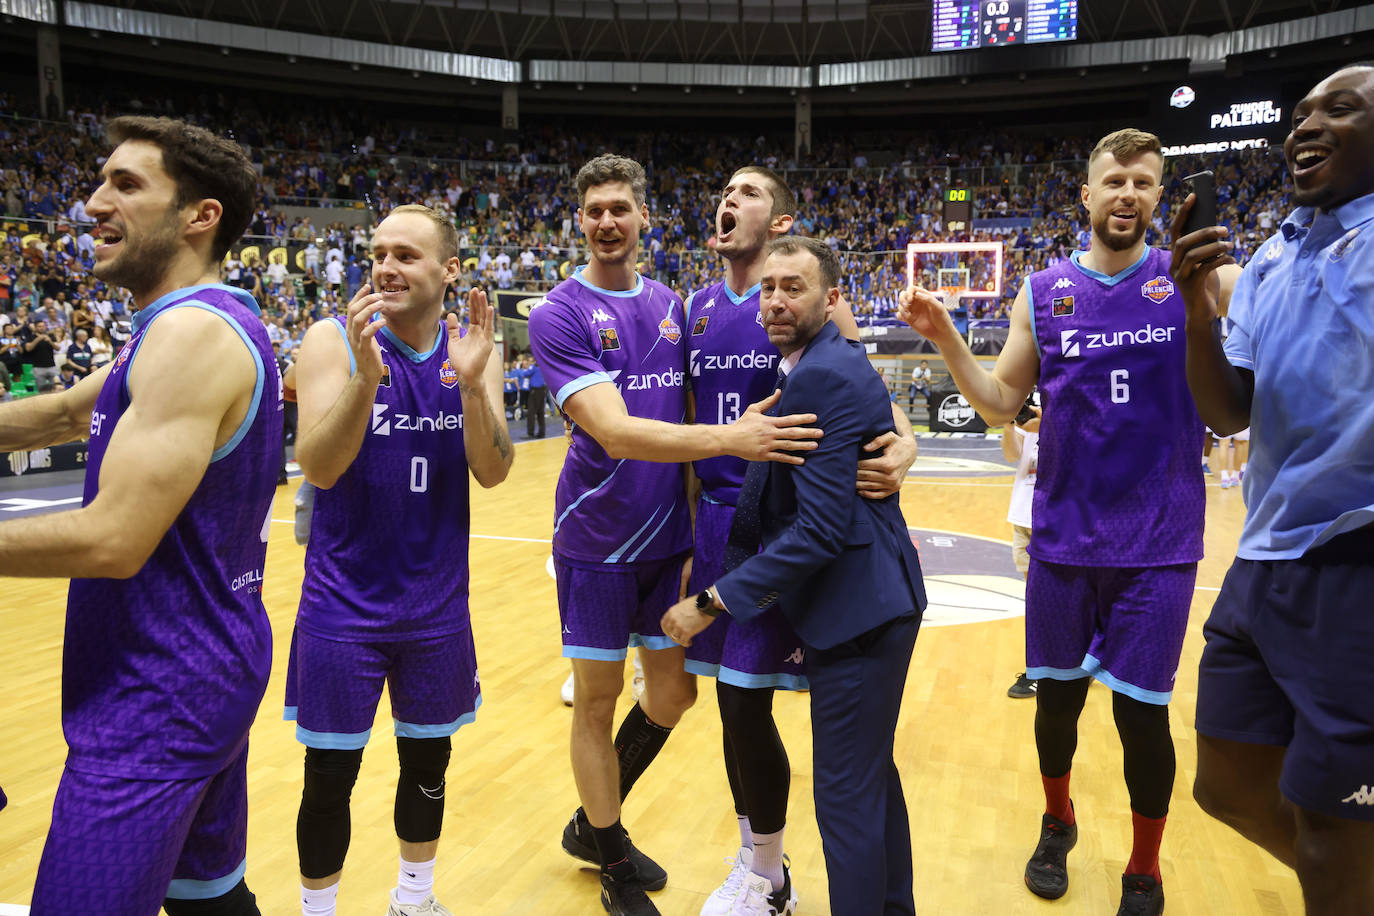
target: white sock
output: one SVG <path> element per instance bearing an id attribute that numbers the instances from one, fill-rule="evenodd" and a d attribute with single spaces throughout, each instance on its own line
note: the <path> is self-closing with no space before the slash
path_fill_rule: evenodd
<path id="1" fill-rule="evenodd" d="M 408 904 L 413 905 L 423 903 L 425 899 L 431 895 L 434 881 L 434 874 L 437 858 L 421 863 L 410 862 L 401 857 L 396 892 L 397 902 L 404 905 Z"/>
<path id="2" fill-rule="evenodd" d="M 334 916 L 339 885 L 339 881 L 327 887 L 319 889 L 311 889 L 301 886 L 301 904 L 303 916 Z"/>
<path id="3" fill-rule="evenodd" d="M 741 816 L 737 814 L 737 818 L 741 839 L 741 847 L 749 849 L 753 849 L 753 836 L 750 825 L 750 819 L 746 816 Z"/>
<path id="4" fill-rule="evenodd" d="M 775 892 L 781 888 L 785 880 L 783 869 L 783 829 L 774 833 L 766 834 L 754 833 L 752 837 L 753 851 L 752 872 L 768 879 L 772 884 Z"/>
<path id="5" fill-rule="evenodd" d="M 1248 461 L 1241 463 L 1240 472 L 1243 473 L 1248 470 Z"/>

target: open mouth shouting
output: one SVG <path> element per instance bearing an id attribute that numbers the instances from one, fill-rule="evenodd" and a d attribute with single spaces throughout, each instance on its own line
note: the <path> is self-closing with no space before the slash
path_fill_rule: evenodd
<path id="1" fill-rule="evenodd" d="M 718 232 L 717 234 L 718 244 L 728 242 L 737 226 L 737 216 L 732 210 L 725 210 L 718 216 Z"/>
<path id="2" fill-rule="evenodd" d="M 124 240 L 124 234 L 112 225 L 102 224 L 96 230 L 97 246 L 97 254 L 111 255 Z"/>

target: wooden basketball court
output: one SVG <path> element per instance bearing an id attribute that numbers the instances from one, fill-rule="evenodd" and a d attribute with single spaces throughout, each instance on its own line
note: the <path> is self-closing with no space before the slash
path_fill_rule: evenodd
<path id="1" fill-rule="evenodd" d="M 485 700 L 476 721 L 455 735 L 436 887 L 440 901 L 459 914 L 602 914 L 596 873 L 578 868 L 560 849 L 559 835 L 577 803 L 568 757 L 569 713 L 557 696 L 569 669 L 560 652 L 554 582 L 547 572 L 554 486 L 566 444 L 554 437 L 520 445 L 510 479 L 492 492 L 473 487 L 472 612 Z M 1094 686 L 1082 719 L 1073 783 L 1081 840 L 1070 858 L 1071 891 L 1058 902 L 1041 901 L 1024 889 L 1021 874 L 1038 834 L 1043 801 L 1032 735 L 1034 701 L 1008 699 L 1006 689 L 1023 665 L 1023 622 L 1018 618 L 923 628 L 916 647 L 896 743 L 912 824 L 918 912 L 934 916 L 1115 913 L 1130 842 L 1130 816 L 1107 689 Z M 1243 515 L 1241 493 L 1208 486 L 1206 551 L 1171 712 L 1180 766 L 1161 862 L 1170 916 L 1273 916 L 1303 912 L 1294 874 L 1200 812 L 1189 794 L 1197 755 L 1192 727 L 1202 624 L 1236 546 Z M 58 721 L 65 581 L 2 580 L 0 692 L 6 704 L 0 727 L 0 782 L 11 801 L 0 817 L 0 906 L 28 902 L 65 750 Z M 666 916 L 694 916 L 725 874 L 739 839 L 723 768 L 713 682 L 702 680 L 699 699 L 627 802 L 624 819 L 637 844 L 669 870 L 669 886 L 652 897 Z M 250 824 L 247 878 L 264 914 L 299 913 L 295 821 L 301 786 L 302 749 L 281 717 L 284 673 L 305 553 L 292 539 L 294 483 L 277 491 L 264 594 L 276 637 L 272 680 L 253 731 L 249 766 Z M 383 914 L 398 865 L 391 813 L 397 765 L 385 697 L 354 794 L 352 843 L 338 902 L 342 916 Z M 792 759 L 793 779 L 787 845 L 804 916 L 828 913 L 825 872 L 813 809 L 807 695 L 779 693 L 775 710 Z M 1009 541 L 1005 517 L 1011 476 L 910 478 L 901 502 L 909 525 Z"/>

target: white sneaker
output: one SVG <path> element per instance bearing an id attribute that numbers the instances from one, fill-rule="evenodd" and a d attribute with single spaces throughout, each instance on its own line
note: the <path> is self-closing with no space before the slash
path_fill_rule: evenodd
<path id="1" fill-rule="evenodd" d="M 712 893 L 703 906 L 700 916 L 727 916 L 731 913 L 736 899 L 742 892 L 752 864 L 752 849 L 740 847 L 736 856 L 724 859 L 732 867 L 723 884 Z"/>
<path id="2" fill-rule="evenodd" d="M 572 706 L 574 701 L 574 675 L 570 674 L 562 686 L 560 692 L 561 699 L 565 706 Z"/>
<path id="3" fill-rule="evenodd" d="M 397 901 L 396 892 L 394 888 L 390 895 L 390 901 L 386 916 L 453 916 L 452 911 L 438 903 L 433 894 L 427 896 L 421 904 L 402 904 Z"/>
<path id="4" fill-rule="evenodd" d="M 734 903 L 726 916 L 793 916 L 800 902 L 790 878 L 790 869 L 784 863 L 784 885 L 775 892 L 770 879 L 752 872 L 746 876 L 742 891 L 735 899 Z"/>

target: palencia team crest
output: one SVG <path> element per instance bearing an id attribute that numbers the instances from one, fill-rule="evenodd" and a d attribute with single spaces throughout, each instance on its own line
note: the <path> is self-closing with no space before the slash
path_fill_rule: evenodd
<path id="1" fill-rule="evenodd" d="M 659 332 L 661 337 L 668 340 L 670 343 L 675 344 L 679 341 L 682 335 L 680 326 L 670 316 L 663 319 L 659 325 Z"/>
<path id="2" fill-rule="evenodd" d="M 458 384 L 458 376 L 449 359 L 445 358 L 439 370 L 439 378 L 444 387 L 451 388 Z"/>
<path id="3" fill-rule="evenodd" d="M 1174 286 L 1171 280 L 1166 276 L 1160 275 L 1142 285 L 1141 291 L 1143 296 L 1158 304 L 1170 297 L 1174 292 Z"/>

